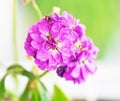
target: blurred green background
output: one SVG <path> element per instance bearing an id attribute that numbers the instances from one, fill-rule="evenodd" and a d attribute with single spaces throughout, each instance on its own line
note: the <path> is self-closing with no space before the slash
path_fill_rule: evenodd
<path id="1" fill-rule="evenodd" d="M 64 11 L 66 11 L 70 13 L 75 17 L 78 19 L 80 19 L 80 23 L 84 24 L 86 27 L 86 32 L 87 36 L 91 37 L 96 45 L 100 48 L 100 52 L 98 58 L 101 59 L 102 59 L 105 54 L 106 46 L 109 45 L 109 41 L 112 36 L 113 33 L 114 35 L 114 31 L 115 31 L 118 24 L 119 23 L 120 23 L 119 19 L 120 15 L 119 12 L 120 6 L 119 8 L 120 0 L 36 0 L 37 3 L 43 14 L 44 15 L 48 15 L 51 13 L 53 6 L 56 6 L 61 8 L 61 12 Z M 33 8 L 31 3 L 24 5 L 19 0 L 19 10 L 26 15 L 26 19 L 28 23 L 27 22 L 28 26 L 29 26 L 39 20 L 39 18 L 36 12 Z"/>

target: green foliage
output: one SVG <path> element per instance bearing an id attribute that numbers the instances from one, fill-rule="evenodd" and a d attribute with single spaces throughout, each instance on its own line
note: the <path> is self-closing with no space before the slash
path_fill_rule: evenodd
<path id="1" fill-rule="evenodd" d="M 22 66 L 17 64 L 14 64 L 8 67 L 10 68 L 7 69 L 7 73 L 10 74 L 20 74 L 27 77 L 28 79 L 29 77 L 29 81 L 21 96 L 20 97 L 20 101 L 28 101 L 26 100 L 31 99 L 33 101 L 49 101 L 47 93 L 47 90 L 43 83 L 38 79 L 40 78 L 38 78 L 31 72 L 25 70 Z"/>
<path id="2" fill-rule="evenodd" d="M 30 89 L 28 85 L 27 85 L 22 94 L 20 98 L 20 101 L 27 101 L 29 97 Z"/>
<path id="3" fill-rule="evenodd" d="M 4 98 L 5 92 L 5 81 L 6 75 L 5 75 L 0 82 L 0 101 Z"/>
<path id="4" fill-rule="evenodd" d="M 40 81 L 37 83 L 37 88 L 41 97 L 41 101 L 50 101 L 50 98 L 48 97 L 48 93 L 47 89 L 44 84 Z"/>
<path id="5" fill-rule="evenodd" d="M 24 67 L 20 66 L 22 65 L 16 64 L 12 64 L 14 65 L 9 66 L 7 70 L 7 73 L 10 74 L 20 74 L 27 77 L 32 80 L 33 79 L 37 78 L 36 77 L 33 73 L 30 72 L 25 70 Z"/>
<path id="6" fill-rule="evenodd" d="M 9 66 L 7 70 L 7 73 L 9 74 L 16 73 L 14 74 L 19 74 L 23 72 L 24 70 L 24 69 L 21 65 L 17 64 L 12 64 L 14 65 Z"/>
<path id="7" fill-rule="evenodd" d="M 64 94 L 62 90 L 56 85 L 54 87 L 54 92 L 52 101 L 69 101 L 68 97 Z"/>
<path id="8" fill-rule="evenodd" d="M 5 93 L 6 93 L 5 88 L 5 79 L 8 74 L 11 75 L 16 75 L 14 76 L 21 75 L 22 75 L 28 78 L 29 79 L 28 83 L 25 88 L 22 94 L 19 99 L 19 101 L 30 101 L 28 100 L 35 101 L 49 101 L 47 90 L 45 86 L 42 82 L 43 81 L 40 81 L 39 77 L 41 77 L 41 75 L 44 76 L 42 75 L 46 73 L 44 73 L 37 77 L 38 76 L 36 76 L 31 72 L 25 70 L 21 65 L 17 64 L 14 64 L 8 67 L 6 75 L 4 76 L 0 82 L 0 101 L 3 100 Z M 14 95 L 11 96 L 10 94 L 10 98 L 14 99 L 11 97 Z M 17 98 L 18 101 L 18 98 L 16 97 L 13 98 Z M 10 92 L 8 95 L 9 97 Z"/>
<path id="9" fill-rule="evenodd" d="M 32 94 L 31 101 L 42 101 L 40 94 L 37 87 L 32 90 Z"/>
<path id="10" fill-rule="evenodd" d="M 25 89 L 20 97 L 19 101 L 28 101 L 26 100 L 31 99 L 31 101 L 49 101 L 49 100 L 46 88 L 44 88 L 46 87 L 41 84 L 42 82 L 38 80 L 32 81 L 30 80 L 27 85 Z"/>
<path id="11" fill-rule="evenodd" d="M 28 77 L 30 80 L 37 78 L 36 77 L 34 74 L 28 71 L 24 70 L 21 74 L 24 76 Z"/>
<path id="12" fill-rule="evenodd" d="M 9 100 L 7 101 L 19 101 L 18 98 L 18 96 L 14 94 L 12 94 L 14 93 L 6 89 L 7 100 L 8 98 Z M 4 101 L 4 100 L 3 99 L 3 101 Z"/>

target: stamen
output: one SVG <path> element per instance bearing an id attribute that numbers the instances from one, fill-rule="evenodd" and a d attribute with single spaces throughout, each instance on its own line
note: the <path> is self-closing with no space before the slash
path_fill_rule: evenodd
<path id="1" fill-rule="evenodd" d="M 79 40 L 73 45 L 77 48 L 80 48 L 81 42 Z"/>

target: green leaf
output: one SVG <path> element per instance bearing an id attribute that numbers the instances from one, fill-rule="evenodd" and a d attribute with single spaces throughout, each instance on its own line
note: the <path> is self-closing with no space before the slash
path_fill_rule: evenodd
<path id="1" fill-rule="evenodd" d="M 47 88 L 45 86 L 42 81 L 39 81 L 39 84 L 42 86 L 43 90 L 47 92 Z"/>
<path id="2" fill-rule="evenodd" d="M 40 94 L 37 87 L 32 90 L 32 94 L 31 101 L 42 101 L 41 98 Z"/>
<path id="3" fill-rule="evenodd" d="M 7 70 L 7 73 L 12 74 L 10 73 L 15 73 L 19 74 L 23 72 L 24 70 L 24 69 L 21 65 L 17 64 L 12 64 L 14 65 L 9 66 Z"/>
<path id="4" fill-rule="evenodd" d="M 21 74 L 28 77 L 31 81 L 32 80 L 36 78 L 36 76 L 31 72 L 24 70 Z"/>
<path id="5" fill-rule="evenodd" d="M 15 88 L 18 89 L 19 82 L 18 77 L 18 75 L 14 73 L 15 74 L 12 74 L 13 79 L 15 83 Z"/>
<path id="6" fill-rule="evenodd" d="M 38 78 L 31 72 L 25 70 L 22 66 L 18 64 L 13 64 L 15 65 L 11 65 L 7 70 L 7 73 L 10 74 L 16 74 L 14 75 L 19 74 L 20 74 L 29 78 L 29 81 L 23 93 L 20 98 L 20 101 L 27 101 L 29 97 L 30 98 L 31 98 L 32 101 L 49 101 L 46 87 L 45 86 L 39 79 L 40 78 Z M 39 84 L 39 88 L 38 85 L 35 85 L 36 83 Z"/>
<path id="7" fill-rule="evenodd" d="M 54 87 L 54 91 L 52 101 L 70 101 L 68 98 L 63 92 L 56 84 Z"/>
<path id="8" fill-rule="evenodd" d="M 9 100 L 7 101 L 19 101 L 19 97 L 15 94 L 7 89 L 6 91 L 6 95 L 7 95 Z"/>
<path id="9" fill-rule="evenodd" d="M 7 70 L 7 73 L 10 74 L 20 74 L 26 76 L 30 79 L 31 79 L 31 80 L 36 78 L 36 76 L 32 73 L 28 71 L 25 70 L 24 67 L 18 64 L 14 64 L 10 66 L 9 66 Z"/>
<path id="10" fill-rule="evenodd" d="M 29 97 L 30 88 L 29 87 L 29 83 L 28 83 L 24 91 L 20 97 L 20 101 L 27 101 Z"/>
<path id="11" fill-rule="evenodd" d="M 5 75 L 0 82 L 0 100 L 4 98 L 5 90 L 5 79 L 7 75 Z"/>
<path id="12" fill-rule="evenodd" d="M 39 93 L 41 97 L 41 101 L 50 101 L 48 96 L 48 92 L 47 89 L 44 84 L 40 81 L 37 83 L 37 85 L 39 92 Z"/>

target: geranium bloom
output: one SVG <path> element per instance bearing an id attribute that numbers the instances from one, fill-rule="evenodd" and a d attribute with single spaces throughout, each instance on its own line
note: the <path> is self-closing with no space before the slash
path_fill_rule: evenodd
<path id="1" fill-rule="evenodd" d="M 66 13 L 68 12 L 62 12 L 64 13 L 60 16 L 59 14 L 55 13 L 49 16 L 46 16 L 43 18 L 38 22 L 32 26 L 29 29 L 27 38 L 25 42 L 25 49 L 28 55 L 33 57 L 36 63 L 40 69 L 45 70 L 45 69 L 50 70 L 56 70 L 58 75 L 65 78 L 67 80 L 71 80 L 75 82 L 80 83 L 84 81 L 89 74 L 93 74 L 94 73 L 96 69 L 96 65 L 94 59 L 96 58 L 98 51 L 98 50 L 94 45 L 91 39 L 86 36 L 85 33 L 85 26 L 81 24 L 78 23 L 80 22 L 71 16 L 73 15 Z"/>

